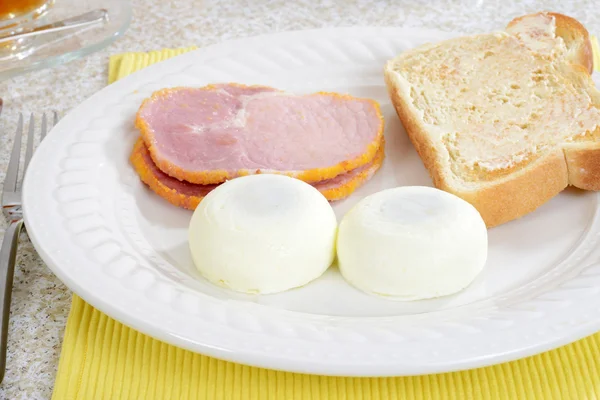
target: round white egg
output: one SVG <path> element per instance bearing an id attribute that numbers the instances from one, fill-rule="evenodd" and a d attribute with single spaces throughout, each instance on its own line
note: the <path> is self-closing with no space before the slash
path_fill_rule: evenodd
<path id="1" fill-rule="evenodd" d="M 208 194 L 194 211 L 189 228 L 189 243 L 193 260 L 200 273 L 213 283 L 241 292 L 266 294 L 279 292 L 304 285 L 320 276 L 334 261 L 337 224 L 335 213 L 327 200 L 317 189 L 304 182 L 290 177 L 271 174 L 259 174 L 234 179 L 222 184 Z"/>
<path id="2" fill-rule="evenodd" d="M 397 300 L 418 300 L 453 294 L 468 286 L 484 267 L 487 256 L 487 231 L 486 226 L 478 211 L 469 203 L 454 195 L 434 188 L 414 186 L 384 190 L 364 198 L 347 213 L 340 223 L 337 242 L 337 252 L 340 271 L 346 280 L 358 289 L 371 294 L 387 296 Z"/>

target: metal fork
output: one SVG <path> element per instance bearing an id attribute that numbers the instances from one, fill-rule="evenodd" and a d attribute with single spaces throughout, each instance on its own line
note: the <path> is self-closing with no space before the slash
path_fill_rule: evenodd
<path id="1" fill-rule="evenodd" d="M 0 301 L 2 301 L 2 307 L 0 315 L 0 383 L 3 380 L 6 368 L 7 341 L 13 278 L 19 237 L 23 224 L 21 201 L 21 188 L 22 178 L 19 180 L 19 169 L 21 150 L 21 139 L 23 131 L 23 115 L 20 113 L 11 154 L 5 178 L 1 201 L 3 213 L 9 222 L 8 228 L 6 229 L 0 250 Z M 22 175 L 24 176 L 33 153 L 33 146 L 35 130 L 35 117 L 31 113 L 29 121 L 26 149 Z M 42 116 L 40 141 L 44 139 L 48 126 L 46 114 Z M 53 112 L 53 125 L 57 124 L 58 114 Z M 0 115 L 2 110 L 2 99 L 0 99 Z"/>

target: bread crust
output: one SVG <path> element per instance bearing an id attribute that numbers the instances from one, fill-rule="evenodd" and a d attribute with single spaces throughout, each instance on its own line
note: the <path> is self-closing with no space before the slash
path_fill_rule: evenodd
<path id="1" fill-rule="evenodd" d="M 570 185 L 589 190 L 600 190 L 600 144 L 591 144 L 581 143 L 558 146 L 526 167 L 504 178 L 486 184 L 471 191 L 463 190 L 454 185 L 444 173 L 445 169 L 443 149 L 431 140 L 422 122 L 417 116 L 409 96 L 405 94 L 406 86 L 401 82 L 393 68 L 393 63 L 389 62 L 384 71 L 385 79 L 391 101 L 409 137 L 430 175 L 435 187 L 454 194 L 471 203 L 480 213 L 486 224 L 490 228 L 521 217 L 535 210 Z M 584 27 L 577 21 L 561 14 L 550 13 L 556 20 L 556 34 L 561 36 L 567 42 L 573 44 L 572 62 L 579 64 L 589 76 L 592 69 L 591 47 L 588 34 Z M 523 16 L 512 21 L 509 26 L 527 17 Z"/>
<path id="2" fill-rule="evenodd" d="M 572 62 L 583 66 L 590 75 L 593 73 L 593 54 L 592 47 L 588 31 L 580 22 L 573 18 L 559 13 L 551 12 L 541 12 L 541 13 L 522 16 L 514 19 L 507 25 L 507 29 L 528 17 L 540 14 L 549 16 L 555 18 L 555 34 L 563 39 L 567 47 L 574 50 L 570 53 Z"/>
<path id="3" fill-rule="evenodd" d="M 581 189 L 596 191 L 600 190 L 600 144 L 595 144 L 595 147 L 571 146 L 565 147 L 564 152 L 566 162 L 568 166 L 569 176 L 569 184 Z"/>

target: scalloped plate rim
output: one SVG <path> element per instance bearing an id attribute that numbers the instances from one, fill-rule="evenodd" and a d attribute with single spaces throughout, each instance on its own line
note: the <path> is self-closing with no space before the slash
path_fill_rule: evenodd
<path id="1" fill-rule="evenodd" d="M 588 335 L 600 329 L 600 318 L 570 328 L 568 334 L 550 335 L 534 344 L 495 354 L 488 353 L 473 357 L 441 362 L 425 362 L 419 365 L 397 362 L 366 363 L 361 359 L 352 361 L 348 359 L 338 362 L 317 357 L 311 361 L 293 359 L 283 354 L 256 354 L 256 351 L 234 351 L 226 346 L 222 346 L 190 340 L 178 334 L 177 330 L 150 326 L 146 319 L 134 317 L 89 288 L 78 279 L 74 279 L 60 264 L 60 258 L 47 251 L 40 234 L 42 229 L 35 217 L 30 217 L 37 212 L 31 205 L 34 200 L 27 200 L 24 206 L 26 223 L 32 242 L 42 258 L 57 276 L 86 301 L 103 312 L 113 317 L 124 324 L 163 341 L 194 351 L 231 361 L 257 366 L 296 372 L 351 376 L 386 376 L 409 375 L 452 371 L 483 366 L 531 355 L 563 345 Z M 237 45 L 255 45 L 267 40 L 287 40 L 297 38 L 306 38 L 331 34 L 342 34 L 363 32 L 373 35 L 377 33 L 407 33 L 415 35 L 423 34 L 451 37 L 457 33 L 443 32 L 426 29 L 379 27 L 361 27 L 357 28 L 338 28 L 314 29 L 281 33 L 234 40 L 209 46 L 148 67 L 113 84 L 95 94 L 67 115 L 48 136 L 35 153 L 24 184 L 24 199 L 34 199 L 36 195 L 31 175 L 40 173 L 41 154 L 48 153 L 52 144 L 57 141 L 60 131 L 73 124 L 77 119 L 78 110 L 114 93 L 125 92 L 127 88 L 170 69 L 172 66 L 196 59 L 200 55 Z"/>

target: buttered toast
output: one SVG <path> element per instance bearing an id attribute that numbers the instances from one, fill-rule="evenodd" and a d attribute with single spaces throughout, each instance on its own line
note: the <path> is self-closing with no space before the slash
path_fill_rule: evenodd
<path id="1" fill-rule="evenodd" d="M 600 95 L 591 78 L 592 54 L 588 32 L 578 21 L 557 13 L 537 13 L 518 18 L 509 23 L 505 31 L 456 38 L 435 44 L 428 44 L 404 52 L 385 65 L 385 78 L 391 100 L 413 144 L 437 187 L 459 196 L 475 206 L 488 226 L 492 227 L 520 217 L 534 210 L 570 185 L 587 190 L 600 190 Z"/>

